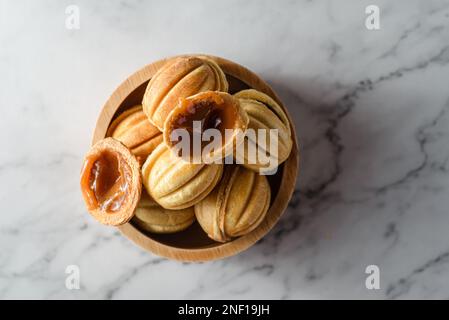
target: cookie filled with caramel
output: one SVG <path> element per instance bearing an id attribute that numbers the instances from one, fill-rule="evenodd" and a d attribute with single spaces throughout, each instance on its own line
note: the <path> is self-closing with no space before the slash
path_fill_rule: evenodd
<path id="1" fill-rule="evenodd" d="M 132 217 L 140 197 L 142 185 L 140 173 L 139 162 L 127 147 L 120 142 L 112 138 L 106 138 L 96 143 L 85 156 L 80 181 L 81 189 L 86 206 L 91 215 L 100 222 L 107 225 L 120 225 L 129 221 Z"/>
<path id="2" fill-rule="evenodd" d="M 248 124 L 249 120 L 248 116 L 240 105 L 239 100 L 227 93 L 216 91 L 206 91 L 184 99 L 180 99 L 175 109 L 170 113 L 165 122 L 163 132 L 165 144 L 172 148 L 176 146 L 175 151 L 177 155 L 182 157 L 187 160 L 192 160 L 199 162 L 211 161 L 223 158 L 232 153 L 236 145 L 239 140 L 239 136 L 243 136 Z"/>

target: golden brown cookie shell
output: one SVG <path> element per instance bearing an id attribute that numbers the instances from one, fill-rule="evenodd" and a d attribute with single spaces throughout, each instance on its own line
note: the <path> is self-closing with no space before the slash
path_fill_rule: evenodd
<path id="1" fill-rule="evenodd" d="M 219 181 L 223 170 L 223 164 L 195 164 L 187 162 L 173 154 L 171 150 L 164 144 L 160 144 L 147 159 L 142 168 L 142 181 L 148 193 L 158 204 L 167 209 L 182 209 L 192 206 L 206 197 Z"/>
<path id="2" fill-rule="evenodd" d="M 163 140 L 162 132 L 160 132 L 158 128 L 151 124 L 142 109 L 142 105 L 137 105 L 123 112 L 113 121 L 108 129 L 107 135 L 125 144 L 136 157 L 140 165 L 142 165 L 148 156 Z"/>
<path id="3" fill-rule="evenodd" d="M 162 131 L 167 116 L 176 105 L 179 99 L 188 97 L 200 92 L 211 90 L 228 91 L 228 84 L 226 78 L 222 70 L 213 60 L 192 56 L 175 58 L 169 61 L 154 75 L 148 84 L 142 102 L 144 111 L 152 123 Z"/>
<path id="4" fill-rule="evenodd" d="M 216 241 L 223 242 L 231 240 L 232 238 L 244 235 L 255 229 L 263 220 L 269 208 L 271 193 L 269 185 L 265 176 L 260 175 L 255 172 L 240 166 L 232 165 L 225 167 L 222 179 L 213 191 L 204 199 L 195 206 L 195 214 L 198 221 L 208 236 Z"/>
<path id="5" fill-rule="evenodd" d="M 134 217 L 132 221 L 143 230 L 149 232 L 163 234 L 174 233 L 182 231 L 189 227 L 195 220 L 195 216 L 193 207 L 191 207 L 179 210 L 171 210 L 163 208 L 159 205 L 144 192 L 140 201 L 136 209 Z"/>

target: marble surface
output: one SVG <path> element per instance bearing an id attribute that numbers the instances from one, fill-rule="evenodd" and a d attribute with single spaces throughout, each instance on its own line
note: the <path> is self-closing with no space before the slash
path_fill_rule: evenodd
<path id="1" fill-rule="evenodd" d="M 157 298 L 202 299 L 234 298 L 299 299 L 360 299 L 449 298 L 449 1 L 276 1 L 190 1 L 188 6 L 185 1 L 22 1 L 0 0 L 0 132 L 2 136 L 0 159 L 0 298 L 87 299 Z M 301 170 L 296 191 L 287 211 L 278 224 L 262 241 L 240 255 L 221 261 L 199 264 L 183 264 L 162 259 L 139 249 L 113 229 L 97 224 L 86 212 L 78 186 L 80 167 L 101 107 L 110 94 L 127 76 L 147 63 L 165 56 L 193 52 L 202 52 L 222 56 L 245 65 L 265 78 L 279 94 L 295 120 L 301 147 Z M 365 6 L 376 3 L 380 9 L 380 30 L 370 31 L 365 28 Z M 373 264 L 380 268 L 380 290 L 368 290 L 365 286 L 365 267 Z M 80 7 L 80 30 L 69 30 L 65 28 L 66 8 L 70 3 Z M 65 285 L 67 264 L 80 267 L 81 285 L 80 290 L 68 290 Z"/>

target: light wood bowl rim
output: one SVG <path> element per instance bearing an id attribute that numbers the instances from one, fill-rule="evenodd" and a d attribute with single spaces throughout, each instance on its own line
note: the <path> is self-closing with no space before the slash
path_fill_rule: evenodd
<path id="1" fill-rule="evenodd" d="M 125 224 L 117 227 L 123 235 L 142 248 L 157 255 L 167 258 L 185 262 L 196 262 L 220 259 L 232 256 L 249 248 L 268 233 L 277 222 L 287 207 L 295 188 L 299 165 L 299 155 L 295 127 L 288 112 L 277 95 L 265 81 L 248 69 L 227 59 L 215 56 L 200 54 L 191 54 L 205 56 L 214 60 L 221 66 L 225 73 L 245 82 L 248 86 L 263 92 L 275 99 L 286 113 L 291 126 L 293 143 L 292 151 L 289 157 L 283 164 L 284 168 L 278 192 L 263 222 L 251 232 L 232 241 L 214 246 L 194 249 L 173 247 L 159 242 L 147 236 L 130 223 Z M 92 141 L 92 145 L 105 137 L 109 125 L 118 109 L 126 98 L 138 87 L 150 79 L 165 62 L 175 57 L 169 57 L 152 63 L 145 66 L 127 78 L 112 94 L 103 107 L 97 121 Z"/>

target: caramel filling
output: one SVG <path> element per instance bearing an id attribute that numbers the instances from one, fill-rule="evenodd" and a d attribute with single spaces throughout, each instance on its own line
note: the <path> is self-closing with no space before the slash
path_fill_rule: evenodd
<path id="1" fill-rule="evenodd" d="M 120 210 L 126 201 L 130 192 L 130 187 L 132 175 L 130 167 L 118 153 L 104 150 L 99 154 L 89 156 L 85 161 L 82 173 L 82 191 L 88 203 L 89 209 L 99 209 L 107 213 L 114 213 Z"/>
<path id="2" fill-rule="evenodd" d="M 222 138 L 222 143 L 224 143 L 226 129 L 234 129 L 237 118 L 237 109 L 234 104 L 226 101 L 221 97 L 213 93 L 212 93 L 199 100 L 190 100 L 186 99 L 181 102 L 181 109 L 174 117 L 171 122 L 170 131 L 178 129 L 184 129 L 188 131 L 192 140 L 195 120 L 201 123 L 201 133 L 209 129 L 215 129 L 219 130 Z M 209 142 L 202 142 L 202 146 L 203 146 Z M 177 141 L 173 141 L 173 145 L 177 143 Z"/>

